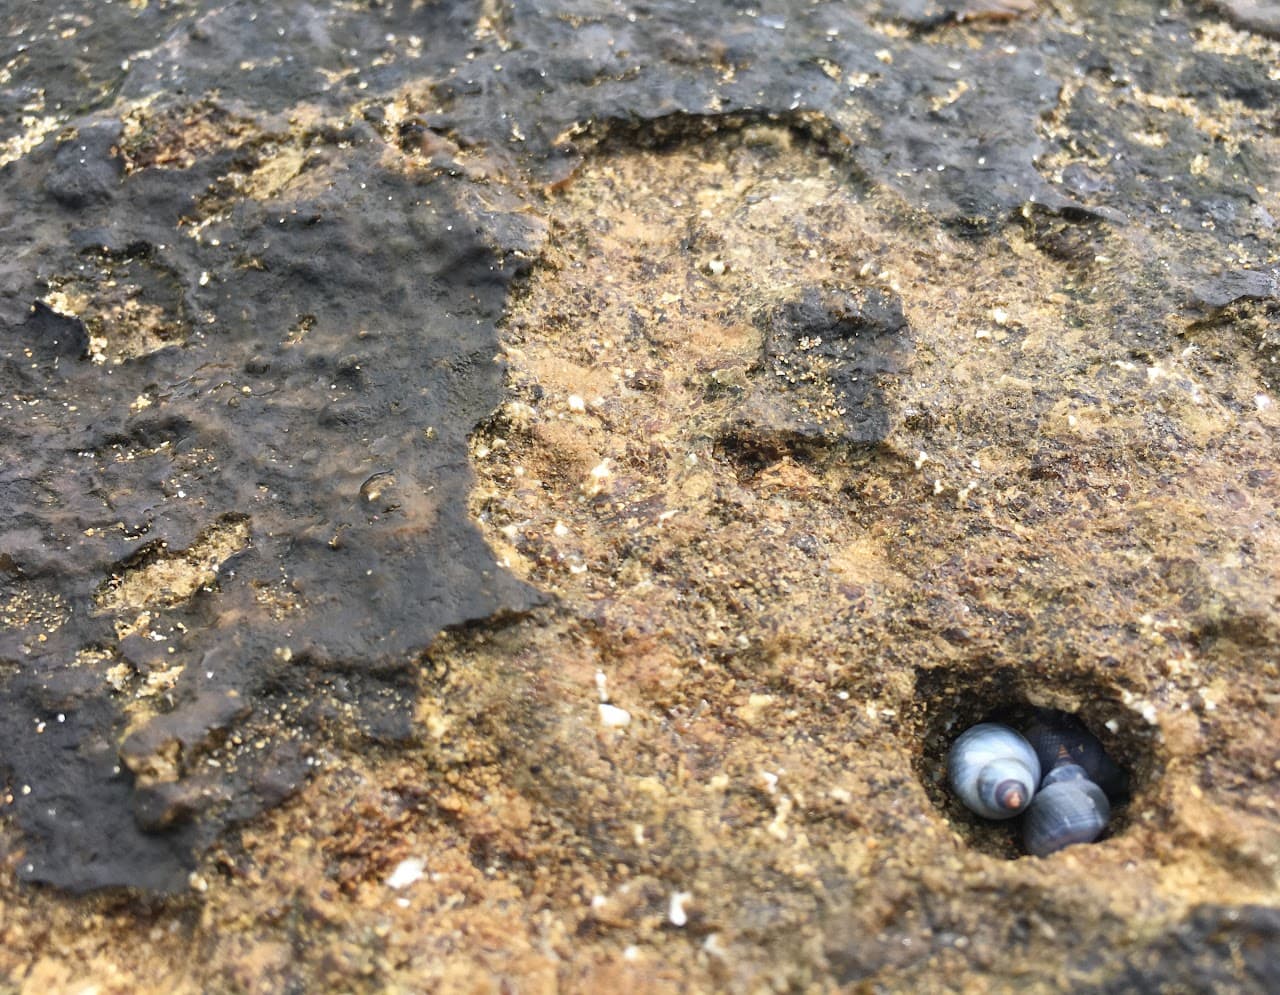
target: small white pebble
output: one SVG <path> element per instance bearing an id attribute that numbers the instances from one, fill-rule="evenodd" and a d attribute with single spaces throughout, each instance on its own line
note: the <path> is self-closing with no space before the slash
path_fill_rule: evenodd
<path id="1" fill-rule="evenodd" d="M 993 321 L 998 325 L 1002 326 L 1007 323 L 1009 316 L 1007 311 L 1001 307 L 994 307 L 991 313 Z"/>
<path id="2" fill-rule="evenodd" d="M 606 458 L 590 470 L 588 479 L 582 486 L 583 491 L 589 496 L 594 496 L 599 494 L 605 489 L 607 480 L 611 473 L 611 460 Z"/>
<path id="3" fill-rule="evenodd" d="M 386 880 L 386 884 L 391 888 L 397 890 L 405 888 L 421 879 L 424 875 L 425 861 L 420 858 L 408 858 L 401 861 Z"/>
<path id="4" fill-rule="evenodd" d="M 711 260 L 707 264 L 707 269 L 712 275 L 719 276 L 723 275 L 726 270 L 726 263 L 721 259 L 716 258 Z"/>
<path id="5" fill-rule="evenodd" d="M 611 728 L 619 728 L 627 726 L 631 720 L 631 714 L 625 709 L 606 703 L 601 703 L 598 707 L 599 715 L 602 725 Z"/>
<path id="6" fill-rule="evenodd" d="M 568 402 L 569 409 L 575 412 L 585 412 L 586 408 L 584 400 L 580 395 L 569 395 Z"/>
<path id="7" fill-rule="evenodd" d="M 677 927 L 684 927 L 688 921 L 688 917 L 685 905 L 692 897 L 691 892 L 674 892 L 670 899 L 668 917 L 671 924 Z"/>

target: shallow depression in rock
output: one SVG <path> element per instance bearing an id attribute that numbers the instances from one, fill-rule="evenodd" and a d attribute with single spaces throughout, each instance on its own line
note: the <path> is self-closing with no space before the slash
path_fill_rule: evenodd
<path id="1" fill-rule="evenodd" d="M 1102 678 L 1083 675 L 1057 683 L 1042 681 L 1013 666 L 975 666 L 972 671 L 928 670 L 918 673 L 916 705 L 912 725 L 919 746 L 913 757 L 916 770 L 932 802 L 967 846 L 984 853 L 1011 859 L 1027 856 L 1023 835 L 1026 812 L 1002 821 L 984 818 L 969 809 L 948 783 L 948 756 L 959 736 L 980 723 L 994 723 L 1035 739 L 1035 730 L 1072 730 L 1098 739 L 1101 769 L 1086 761 L 1091 779 L 1102 787 L 1110 804 L 1110 819 L 1097 844 L 1123 834 L 1133 815 L 1135 797 L 1152 797 L 1160 766 L 1153 734 L 1142 719 L 1123 704 L 1122 696 Z M 1038 782 L 1048 773 L 1049 764 L 1042 755 Z"/>

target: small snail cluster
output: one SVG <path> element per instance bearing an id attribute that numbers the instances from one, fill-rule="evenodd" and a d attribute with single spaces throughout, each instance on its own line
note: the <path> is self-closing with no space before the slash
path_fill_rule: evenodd
<path id="1" fill-rule="evenodd" d="M 1022 839 L 1027 852 L 1042 857 L 1072 844 L 1095 841 L 1107 827 L 1113 802 L 1122 801 L 1128 790 L 1124 773 L 1106 754 L 1100 742 L 1075 717 L 1059 712 L 1039 712 L 1021 733 L 1000 723 L 985 722 L 968 729 L 957 738 L 948 756 L 948 780 L 953 790 L 970 811 L 989 819 L 1002 820 L 1022 815 Z"/>

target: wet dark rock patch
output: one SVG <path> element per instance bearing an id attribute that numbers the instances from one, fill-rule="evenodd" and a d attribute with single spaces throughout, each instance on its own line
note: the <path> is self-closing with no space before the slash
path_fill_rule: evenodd
<path id="1" fill-rule="evenodd" d="M 179 186 L 174 170 L 142 170 L 125 179 L 111 200 L 84 199 L 40 215 L 39 183 L 9 205 L 45 218 L 26 227 L 45 262 L 5 289 L 11 303 L 5 373 L 7 393 L 40 401 L 12 422 L 12 444 L 29 455 L 20 472 L 63 495 L 57 502 L 17 501 L 8 512 L 9 551 L 17 576 L 48 578 L 73 613 L 37 642 L 40 625 L 7 630 L 0 650 L 8 659 L 66 661 L 85 645 L 111 645 L 114 625 L 132 625 L 126 612 L 89 611 L 89 603 L 114 568 L 147 547 L 187 548 L 211 522 L 231 514 L 252 523 L 248 549 L 223 569 L 216 589 L 179 600 L 144 625 L 171 660 L 190 665 L 167 699 L 176 716 L 214 693 L 237 692 L 252 712 L 267 660 L 278 654 L 373 662 L 426 646 L 442 627 L 531 604 L 532 594 L 503 576 L 466 517 L 465 434 L 500 397 L 492 329 L 520 263 L 505 248 L 480 238 L 448 192 L 377 169 L 370 137 L 354 135 L 350 152 L 331 143 L 313 169 L 326 175 L 322 193 L 265 204 L 243 201 L 198 239 L 182 230 L 210 160 L 195 164 Z M 33 827 L 24 875 L 76 888 L 160 882 L 182 887 L 188 871 L 181 844 L 138 832 L 127 812 L 104 819 L 48 817 L 68 797 L 93 797 L 106 760 L 76 766 L 49 737 L 25 744 L 31 715 L 9 718 L 5 757 L 14 783 L 31 788 L 16 802 L 18 821 Z M 90 257 L 108 280 L 127 281 L 136 266 L 164 269 L 179 292 L 170 300 L 138 283 L 143 300 L 191 323 L 189 341 L 121 362 L 83 362 L 87 339 L 81 318 L 60 314 L 39 301 L 51 274 L 75 274 L 87 259 L 63 233 L 89 229 L 116 245 L 149 247 Z M 226 773 L 220 790 L 191 803 L 208 839 L 229 812 L 252 812 L 234 799 L 281 760 L 264 755 Z M 75 730 L 89 722 L 108 757 L 125 719 L 104 699 L 89 714 L 73 710 Z M 408 497 L 369 515 L 361 484 L 392 467 Z M 16 183 L 60 168 L 55 150 L 52 167 L 39 153 L 7 168 Z M 63 361 L 44 373 L 26 370 L 19 349 L 24 342 Z M 108 797 L 127 805 L 129 775 L 112 773 Z M 82 865 L 64 855 L 114 850 L 118 856 Z M 126 666 L 154 670 L 148 658 L 129 660 L 136 643 L 121 641 Z M 11 315 L 25 296 L 35 309 L 16 326 Z M 129 852 L 146 861 L 145 875 L 131 875 Z M 46 673 L 43 695 L 61 698 Z"/>
<path id="2" fill-rule="evenodd" d="M 909 327 L 899 299 L 889 291 L 871 287 L 848 290 L 841 288 L 805 288 L 796 299 L 775 306 L 756 318 L 762 337 L 761 361 L 726 431 L 722 445 L 749 461 L 773 461 L 788 453 L 807 459 L 874 446 L 888 436 L 892 414 L 882 394 L 891 379 L 907 370 L 911 349 Z"/>

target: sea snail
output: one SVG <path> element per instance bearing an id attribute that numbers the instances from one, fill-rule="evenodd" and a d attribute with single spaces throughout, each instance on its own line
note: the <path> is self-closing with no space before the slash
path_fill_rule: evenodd
<path id="1" fill-rule="evenodd" d="M 1097 840 L 1108 824 L 1112 802 L 1123 802 L 1129 793 L 1125 772 L 1108 756 L 1100 743 L 1075 716 L 1045 710 L 1038 712 L 1026 728 L 1025 737 L 1007 726 L 984 722 L 964 732 L 954 743 L 948 758 L 948 775 L 952 788 L 970 810 L 989 819 L 1007 819 L 1023 813 L 1022 837 L 1027 853 L 1043 857 L 1069 845 Z"/>
<path id="2" fill-rule="evenodd" d="M 1105 828 L 1110 816 L 1110 804 L 1105 793 L 1088 775 L 1085 769 L 1077 763 L 1065 762 L 1053 767 L 1045 777 L 1026 812 L 1022 828 L 1023 844 L 1030 854 L 1041 857 L 1073 844 L 1095 841 Z"/>
<path id="3" fill-rule="evenodd" d="M 1007 819 L 1018 815 L 1030 804 L 1040 781 L 1041 766 L 1035 751 L 1023 737 L 1011 728 L 993 723 L 983 723 L 966 730 L 953 744 L 948 759 L 948 778 L 952 788 L 969 809 L 989 819 Z"/>
<path id="4" fill-rule="evenodd" d="M 1120 803 L 1128 798 L 1127 777 L 1123 769 L 1111 759 L 1100 742 L 1077 717 L 1066 713 L 1040 709 L 1024 729 L 1024 735 L 1037 753 L 1043 771 L 1047 772 L 1064 763 L 1076 764 L 1083 768 L 1088 778 L 1101 788 L 1111 802 Z"/>

